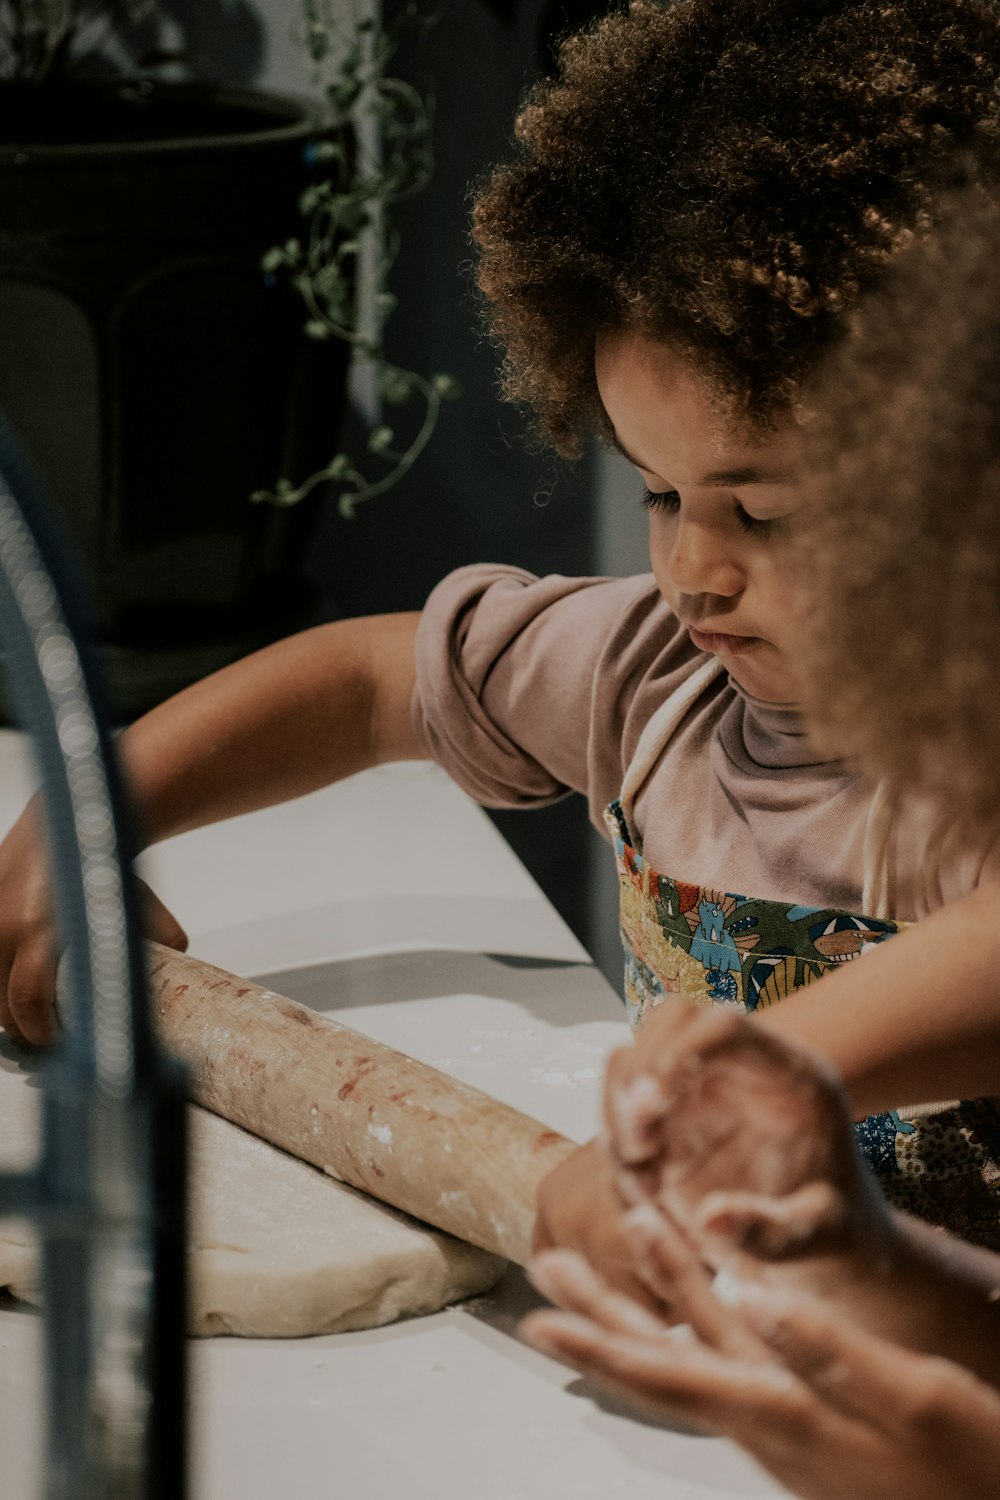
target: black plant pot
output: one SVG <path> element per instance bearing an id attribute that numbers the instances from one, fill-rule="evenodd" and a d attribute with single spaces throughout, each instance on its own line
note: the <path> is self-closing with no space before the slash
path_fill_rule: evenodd
<path id="1" fill-rule="evenodd" d="M 314 174 L 309 147 L 317 132 L 307 106 L 293 99 L 228 89 L 162 85 L 30 87 L 0 84 L 0 401 L 60 509 L 91 589 L 117 712 L 128 719 L 200 675 L 309 621 L 313 603 L 300 569 L 316 515 L 315 503 L 289 512 L 250 504 L 251 492 L 319 468 L 336 448 L 346 368 L 344 347 L 305 338 L 303 304 L 293 289 L 260 272 L 262 253 L 304 230 L 297 199 Z"/>

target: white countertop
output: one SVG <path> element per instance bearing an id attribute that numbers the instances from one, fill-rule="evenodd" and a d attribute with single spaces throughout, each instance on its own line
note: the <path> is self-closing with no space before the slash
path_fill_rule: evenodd
<path id="1" fill-rule="evenodd" d="M 432 765 L 406 764 L 378 769 L 298 801 L 171 840 L 144 856 L 143 872 L 189 932 L 192 953 L 338 1017 L 583 1141 L 596 1130 L 603 1057 L 628 1037 L 621 1004 L 486 817 Z M 409 1500 L 722 1500 L 784 1494 L 728 1443 L 656 1428 L 619 1411 L 572 1372 L 522 1346 L 512 1332 L 519 1315 L 538 1300 L 519 1271 L 511 1270 L 494 1293 L 432 1316 L 366 1332 L 287 1341 L 216 1339 L 192 1341 L 193 1500 L 383 1500 L 400 1492 Z M 0 1309 L 0 1489 L 5 1500 L 36 1500 L 40 1467 L 40 1318 L 29 1310 Z M 12 823 L 30 786 L 21 736 L 0 730 L 0 832 Z"/>

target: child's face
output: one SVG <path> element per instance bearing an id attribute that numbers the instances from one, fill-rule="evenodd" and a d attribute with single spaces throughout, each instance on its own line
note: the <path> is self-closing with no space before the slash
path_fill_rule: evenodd
<path id="1" fill-rule="evenodd" d="M 598 389 L 621 451 L 636 466 L 648 495 L 651 565 L 664 598 L 688 628 L 694 645 L 718 656 L 731 676 L 752 695 L 776 703 L 798 702 L 797 637 L 794 591 L 784 542 L 789 518 L 800 506 L 793 479 L 798 450 L 797 428 L 789 421 L 758 439 L 725 425 L 689 365 L 669 347 L 628 331 L 600 336 L 595 356 Z"/>

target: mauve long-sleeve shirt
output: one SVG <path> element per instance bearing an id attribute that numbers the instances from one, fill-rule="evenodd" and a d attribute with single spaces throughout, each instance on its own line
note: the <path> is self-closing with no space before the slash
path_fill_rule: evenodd
<path id="1" fill-rule="evenodd" d="M 438 763 L 481 805 L 510 808 L 545 805 L 575 790 L 587 797 L 592 822 L 604 833 L 602 809 L 617 797 L 640 734 L 658 706 L 706 660 L 660 594 L 651 574 L 626 579 L 543 577 L 502 565 L 474 565 L 449 574 L 433 591 L 424 609 L 417 637 L 417 679 L 412 710 Z M 842 762 L 826 760 L 812 747 L 795 708 L 754 700 L 723 673 L 694 701 L 659 757 L 634 802 L 635 831 L 643 853 L 657 871 L 673 878 L 753 897 L 861 911 L 864 837 L 873 788 Z M 928 805 L 910 798 L 897 811 L 889 851 L 896 883 L 893 917 L 911 921 L 973 889 L 996 854 L 948 826 Z"/>

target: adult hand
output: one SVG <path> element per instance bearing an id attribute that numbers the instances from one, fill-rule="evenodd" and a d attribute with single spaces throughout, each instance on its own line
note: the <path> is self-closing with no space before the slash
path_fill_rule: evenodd
<path id="1" fill-rule="evenodd" d="M 1000 1465 L 1000 1394 L 957 1365 L 910 1351 L 867 1333 L 815 1299 L 747 1287 L 741 1302 L 724 1306 L 676 1227 L 651 1228 L 649 1208 L 633 1215 L 632 1236 L 642 1235 L 648 1260 L 661 1266 L 695 1335 L 682 1340 L 653 1315 L 617 1291 L 573 1253 L 556 1251 L 539 1257 L 531 1271 L 541 1289 L 566 1310 L 534 1313 L 521 1328 L 527 1341 L 660 1420 L 683 1421 L 736 1441 L 784 1485 L 805 1500 L 966 1500 L 994 1492 Z"/>
<path id="2" fill-rule="evenodd" d="M 48 854 L 37 803 L 33 798 L 0 846 L 0 1024 L 13 1039 L 39 1045 L 51 1044 L 58 1036 L 58 1020 L 55 1007 L 57 951 L 48 873 Z M 142 880 L 138 881 L 146 936 L 166 945 L 184 951 L 188 941 L 182 927 Z"/>

